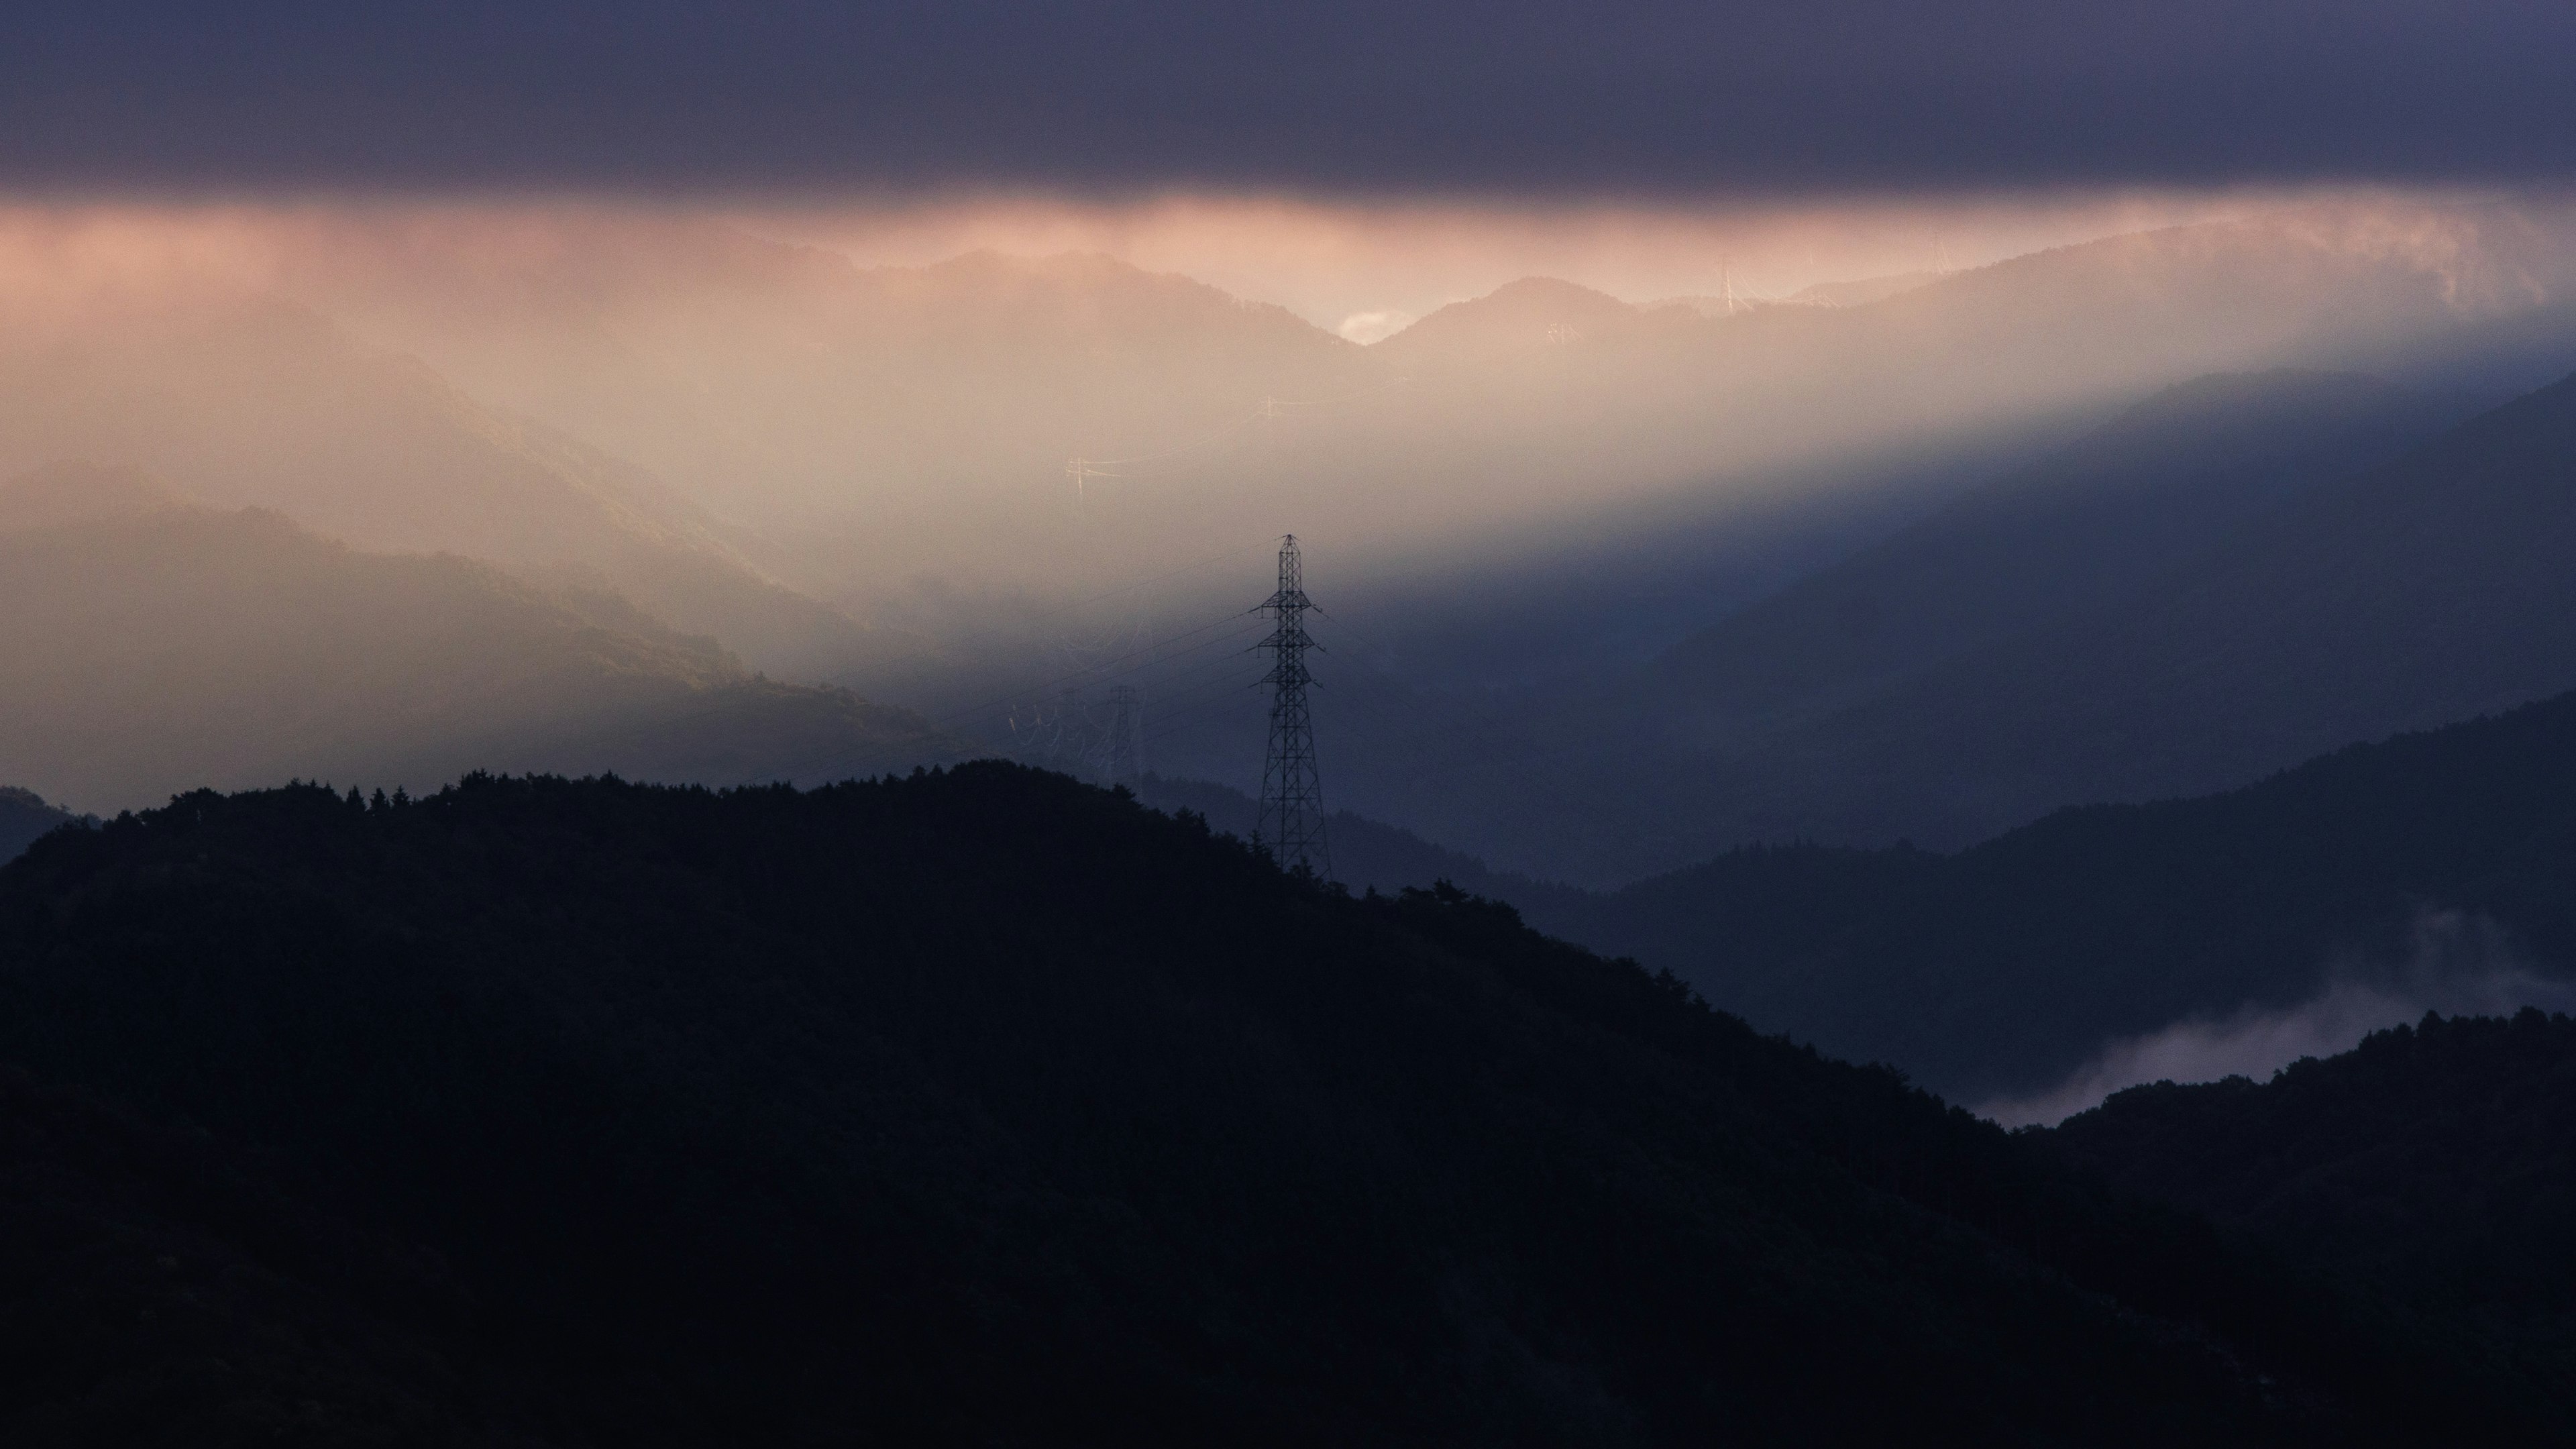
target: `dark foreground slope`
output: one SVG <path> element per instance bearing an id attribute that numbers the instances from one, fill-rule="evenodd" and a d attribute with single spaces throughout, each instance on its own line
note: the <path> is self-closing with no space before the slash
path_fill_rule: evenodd
<path id="1" fill-rule="evenodd" d="M 1849 1058 L 1893 1062 L 1943 1091 L 1972 1100 L 2052 1086 L 2110 1040 L 2193 1018 L 2302 1003 L 2337 978 L 2392 977 L 2421 965 L 2414 926 L 2426 909 L 2467 911 L 2501 926 L 2535 970 L 2565 976 L 2576 957 L 2576 779 L 2576 695 L 2565 695 L 2491 718 L 2346 749 L 2242 789 L 2199 799 L 2067 810 L 1958 854 L 1800 847 L 1746 850 L 1602 897 L 1534 896 L 1533 917 L 1548 930 L 1676 972 L 1720 1006 Z"/>
<path id="2" fill-rule="evenodd" d="M 0 872 L 0 1056 L 261 1165 L 307 1213 L 383 1246 L 321 1259 L 246 1210 L 168 1273 L 223 1255 L 321 1298 L 243 1302 L 245 1332 L 282 1335 L 339 1311 L 369 1330 L 332 1363 L 178 1348 L 108 1309 L 83 1372 L 114 1381 L 126 1355 L 161 1373 L 305 1375 L 318 1416 L 351 1426 L 385 1395 L 466 1437 L 609 1443 L 1831 1443 L 1901 1434 L 1910 1442 L 2117 1444 L 2534 1438 L 2536 1400 L 2224 1248 L 2198 1221 L 2092 1189 L 2037 1150 L 1899 1083 L 1761 1038 L 1665 981 L 1533 936 L 1501 910 L 1452 895 L 1353 900 L 1283 876 L 1234 843 L 1059 777 L 986 765 L 804 794 L 475 778 L 427 800 L 363 803 L 316 788 L 183 797 L 167 809 L 49 838 Z M 35 1295 L 23 1272 L 0 1283 L 22 1332 L 109 1300 Z M 39 1176 L 41 1204 L 82 1232 L 117 1214 Z M 377 1286 L 408 1244 L 435 1268 L 408 1296 Z M 201 1443 L 176 1399 L 159 1438 Z"/>
<path id="3" fill-rule="evenodd" d="M 2239 1077 L 2204 1085 L 2134 1087 L 2045 1135 L 2057 1150 L 2118 1182 L 2188 1205 L 2284 1251 L 2368 1280 L 2426 1310 L 2462 1320 L 2565 1362 L 2576 1343 L 2576 1156 L 2576 1019 L 2528 1009 L 2511 1019 L 2438 1017 L 2373 1035 L 2350 1053 L 2299 1062 L 2261 1084 Z"/>

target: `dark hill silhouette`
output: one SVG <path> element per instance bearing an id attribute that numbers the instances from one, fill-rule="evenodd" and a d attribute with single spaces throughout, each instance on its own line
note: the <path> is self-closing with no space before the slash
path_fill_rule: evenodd
<path id="1" fill-rule="evenodd" d="M 148 803 L 205 781 L 234 784 L 291 776 L 391 785 L 449 778 L 475 760 L 725 783 L 779 778 L 813 780 L 958 755 L 965 749 L 915 717 L 836 690 L 784 685 L 754 674 L 708 638 L 677 634 L 611 593 L 534 587 L 491 566 L 447 556 L 366 554 L 308 533 L 274 513 L 172 507 L 51 527 L 11 529 L 8 494 L 0 494 L 0 614 L 45 625 L 0 631 L 0 755 L 28 786 L 87 810 Z"/>
<path id="2" fill-rule="evenodd" d="M 2564 1231 L 2576 1173 L 2567 1145 L 2576 1133 L 2576 1020 L 2528 1009 L 2510 1020 L 2438 1017 L 2373 1035 L 2347 1054 L 2299 1061 L 2262 1084 L 2240 1077 L 2206 1085 L 2134 1087 L 2045 1135 L 2059 1153 L 2133 1190 L 2187 1205 L 2308 1264 L 2358 1276 L 2479 1336 L 2564 1363 L 2576 1340 L 2576 1248 Z"/>
<path id="3" fill-rule="evenodd" d="M 468 1331 L 475 1305 L 432 1252 L 363 1228 L 281 1188 L 253 1161 L 180 1120 L 151 1121 L 82 1093 L 36 1087 L 15 1069 L 0 1069 L 0 1438 L 33 1449 L 109 1444 L 538 1445 L 545 1420 L 492 1365 Z"/>
<path id="4" fill-rule="evenodd" d="M 2064 810 L 1955 855 L 1912 849 L 1753 848 L 1601 897 L 1534 899 L 1533 918 L 1545 929 L 1676 972 L 1717 1004 L 1842 1056 L 1894 1063 L 1940 1091 L 1975 1100 L 2054 1085 L 2111 1040 L 2252 1007 L 2293 1007 L 2338 977 L 2391 978 L 2410 963 L 2413 924 L 2423 909 L 2467 911 L 2500 926 L 2544 975 L 2576 977 L 2576 902 L 2562 886 L 2576 870 L 2576 695 L 2564 695 L 2498 716 L 2336 752 L 2237 791 L 2196 799 Z"/>
<path id="5" fill-rule="evenodd" d="M 378 1248 L 298 1273 L 318 1293 L 414 1250 L 440 1270 L 375 1336 L 306 1350 L 351 1383 L 365 1365 L 439 1409 L 484 1402 L 486 1437 L 629 1444 L 886 1442 L 1573 1443 L 2326 1443 L 2556 1440 L 2530 1378 L 2468 1362 L 2222 1244 L 2196 1220 L 2094 1189 L 2038 1150 L 1877 1072 L 1827 1062 L 1704 1008 L 1674 983 L 1537 938 L 1503 910 L 1451 894 L 1351 900 L 1281 874 L 1240 846 L 1067 779 L 990 764 L 799 794 L 475 777 L 427 799 L 363 801 L 315 787 L 180 798 L 167 808 L 48 838 L 0 873 L 0 1059 L 261 1162 Z M 295 1258 L 265 1212 L 243 1210 L 173 1272 Z M 346 1300 L 260 1315 L 240 1274 L 206 1296 L 250 1325 L 325 1322 Z M 0 1316 L 31 1339 L 116 1300 L 85 1291 Z M 190 1395 L 134 1403 L 161 1440 L 203 1442 Z M 61 1189 L 54 1212 L 93 1238 L 118 1209 Z M 224 1352 L 199 1379 L 297 1369 L 291 1351 L 245 1362 Z M 107 1330 L 98 1352 L 166 1356 L 165 1342 Z M 489 1365 L 509 1393 L 428 1392 Z M 370 1347 L 415 1332 L 438 1356 L 382 1359 Z M 0 1138 L 18 1164 L 65 1147 Z"/>

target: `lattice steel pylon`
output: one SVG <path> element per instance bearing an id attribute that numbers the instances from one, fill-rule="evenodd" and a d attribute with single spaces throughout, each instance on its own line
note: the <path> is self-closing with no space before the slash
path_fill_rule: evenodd
<path id="1" fill-rule="evenodd" d="M 1277 592 L 1260 608 L 1275 620 L 1274 630 L 1256 647 L 1272 654 L 1272 667 L 1261 681 L 1273 689 L 1256 839 L 1284 869 L 1330 879 L 1331 867 L 1307 691 L 1312 678 L 1305 661 L 1306 650 L 1317 647 L 1306 630 L 1304 616 L 1311 603 L 1302 588 L 1300 548 L 1294 535 L 1287 535 L 1279 552 Z"/>

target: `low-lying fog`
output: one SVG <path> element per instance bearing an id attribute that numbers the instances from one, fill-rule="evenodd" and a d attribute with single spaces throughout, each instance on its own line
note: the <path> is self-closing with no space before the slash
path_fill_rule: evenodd
<path id="1" fill-rule="evenodd" d="M 2183 1021 L 2153 1033 L 2108 1044 L 2095 1060 L 2046 1093 L 1986 1103 L 1977 1112 L 2008 1127 L 2052 1126 L 2126 1088 L 2160 1082 L 2203 1083 L 2240 1075 L 2260 1081 L 2304 1058 L 2324 1058 L 2348 1051 L 2373 1032 L 2417 1021 L 2427 1014 L 2508 1016 L 2528 1006 L 2552 1012 L 2576 1011 L 2576 984 L 2538 974 L 2495 922 L 2459 912 L 2425 910 L 2416 917 L 2412 955 L 2396 963 L 2344 962 L 2325 989 L 2310 1000 L 2285 1008 L 2247 1006 L 2222 1018 Z"/>

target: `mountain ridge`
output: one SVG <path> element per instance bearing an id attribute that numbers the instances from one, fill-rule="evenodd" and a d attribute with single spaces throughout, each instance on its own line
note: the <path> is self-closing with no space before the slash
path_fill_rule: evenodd
<path id="1" fill-rule="evenodd" d="M 429 1251 L 474 1308 L 429 1341 L 479 1349 L 546 1419 L 495 1426 L 578 1443 L 831 1442 L 860 1420 L 896 1439 L 1413 1443 L 1532 1437 L 1560 1443 L 1831 1442 L 1935 1423 L 1959 1441 L 2398 1443 L 2445 1424 L 2501 1442 L 2552 1440 L 2531 1378 L 2473 1363 L 2230 1247 L 2191 1218 L 2096 1190 L 2028 1145 L 1875 1071 L 1827 1062 L 1705 1009 L 1675 983 L 1532 936 L 1503 910 L 1450 893 L 1355 901 L 1281 873 L 1249 849 L 1063 778 L 993 763 L 806 792 L 474 776 L 431 797 L 370 802 L 313 787 L 214 795 L 50 838 L 0 874 L 0 1057 L 156 1122 L 183 1111 L 218 1149 L 255 1154 L 312 1183 L 357 1229 Z"/>
<path id="2" fill-rule="evenodd" d="M 679 633 L 614 593 L 540 587 L 492 565 L 450 556 L 369 554 L 314 534 L 278 513 L 168 505 L 143 513 L 10 529 L 0 509 L 0 603 L 18 617 L 45 617 L 49 627 L 0 638 L 0 678 L 17 705 L 0 724 L 0 743 L 30 786 L 93 809 L 114 810 L 201 786 L 289 775 L 386 785 L 439 783 L 486 762 L 525 761 L 683 779 L 820 778 L 959 757 L 968 748 L 913 716 L 835 689 L 784 685 L 749 669 L 711 638 Z"/>
<path id="3" fill-rule="evenodd" d="M 2418 950 L 2416 926 L 2424 910 L 2469 912 L 2513 941 L 2513 965 L 2548 983 L 2576 978 L 2576 922 L 2555 886 L 2576 860 L 2576 693 L 2485 718 L 2344 748 L 2232 791 L 2186 799 L 2066 808 L 1952 855 L 1913 848 L 1753 847 L 1607 895 L 1532 899 L 1534 925 L 1675 972 L 1715 1003 L 1839 1055 L 1893 1063 L 1938 1090 L 1975 1100 L 2054 1087 L 2111 1043 L 2189 1021 L 2222 1021 L 2249 1008 L 2296 1009 L 2342 980 L 2403 991 Z"/>

